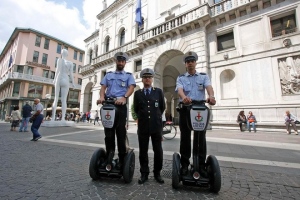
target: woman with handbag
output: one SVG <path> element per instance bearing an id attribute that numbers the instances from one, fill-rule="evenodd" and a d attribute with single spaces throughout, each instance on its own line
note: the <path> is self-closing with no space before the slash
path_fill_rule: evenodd
<path id="1" fill-rule="evenodd" d="M 256 132 L 256 126 L 255 122 L 256 124 L 256 119 L 252 112 L 253 111 L 249 111 L 249 113 L 247 117 L 247 128 L 250 133 L 251 131 L 250 124 L 252 124 L 252 129 L 253 127 L 254 132 Z"/>
<path id="2" fill-rule="evenodd" d="M 13 109 L 12 113 L 11 114 L 12 118 L 11 116 L 12 121 L 11 128 L 10 130 L 12 131 L 16 131 L 16 127 L 17 127 L 21 119 L 22 119 L 21 116 L 19 109 L 19 106 L 15 106 Z"/>
<path id="3" fill-rule="evenodd" d="M 240 131 L 242 132 L 243 131 L 242 126 L 243 122 L 245 125 L 247 122 L 246 123 L 247 119 L 244 113 L 244 112 L 245 111 L 240 111 L 238 116 L 237 117 L 237 123 L 239 123 Z"/>

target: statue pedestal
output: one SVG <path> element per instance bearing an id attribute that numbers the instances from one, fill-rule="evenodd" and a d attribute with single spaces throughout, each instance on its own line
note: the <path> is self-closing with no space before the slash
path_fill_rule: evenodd
<path id="1" fill-rule="evenodd" d="M 75 126 L 75 125 L 74 121 L 42 121 L 44 122 L 40 125 L 43 127 L 66 127 Z"/>

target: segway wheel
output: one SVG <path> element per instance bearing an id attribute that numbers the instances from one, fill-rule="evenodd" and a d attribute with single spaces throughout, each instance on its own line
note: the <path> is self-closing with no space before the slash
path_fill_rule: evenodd
<path id="1" fill-rule="evenodd" d="M 172 186 L 174 189 L 178 189 L 180 180 L 180 157 L 178 153 L 174 153 L 173 155 L 172 172 Z"/>
<path id="2" fill-rule="evenodd" d="M 135 155 L 133 151 L 132 150 L 128 152 L 126 157 L 125 158 L 125 164 L 123 170 L 123 176 L 125 183 L 130 183 L 132 180 L 134 174 L 135 166 Z"/>
<path id="3" fill-rule="evenodd" d="M 210 191 L 216 193 L 217 193 L 220 191 L 221 187 L 221 174 L 219 165 L 218 161 L 216 157 L 212 155 L 209 155 L 206 160 L 208 173 L 209 179 Z"/>
<path id="4" fill-rule="evenodd" d="M 104 149 L 100 148 L 99 147 L 93 154 L 90 161 L 89 170 L 90 177 L 94 180 L 96 180 L 100 179 L 101 176 L 100 175 L 99 169 L 102 163 L 104 162 L 106 153 Z"/>

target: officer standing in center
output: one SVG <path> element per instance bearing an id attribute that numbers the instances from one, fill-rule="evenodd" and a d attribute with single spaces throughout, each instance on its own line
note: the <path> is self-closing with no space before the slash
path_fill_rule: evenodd
<path id="1" fill-rule="evenodd" d="M 128 59 L 128 55 L 122 52 L 118 52 L 113 56 L 116 60 L 116 70 L 113 72 L 108 72 L 105 76 L 101 82 L 100 97 L 97 101 L 97 105 L 102 103 L 108 98 L 116 98 L 115 105 L 119 112 L 120 119 L 118 122 L 119 125 L 116 127 L 103 129 L 105 133 L 105 137 L 106 153 L 115 152 L 115 132 L 117 137 L 118 152 L 119 160 L 119 165 L 116 167 L 121 170 L 123 166 L 124 160 L 126 153 L 126 142 L 127 134 L 126 130 L 127 108 L 127 98 L 130 97 L 133 92 L 136 85 L 134 78 L 132 74 L 124 71 L 124 68 Z"/>
<path id="2" fill-rule="evenodd" d="M 148 180 L 149 168 L 148 152 L 149 142 L 149 138 L 151 137 L 152 144 L 154 153 L 154 176 L 155 180 L 159 183 L 165 183 L 160 174 L 163 163 L 163 154 L 161 138 L 162 138 L 162 113 L 164 112 L 165 108 L 164 94 L 160 88 L 152 87 L 154 72 L 151 68 L 147 68 L 141 71 L 140 76 L 142 80 L 144 88 L 135 92 L 134 97 L 134 110 L 137 115 L 138 119 L 138 128 L 139 156 L 141 177 L 138 181 L 139 184 L 143 184 L 144 182 Z"/>
<path id="3" fill-rule="evenodd" d="M 216 101 L 215 100 L 213 87 L 211 85 L 210 79 L 206 73 L 200 73 L 196 71 L 196 62 L 199 58 L 195 52 L 188 52 L 184 55 L 183 60 L 185 64 L 187 72 L 181 75 L 177 78 L 175 91 L 178 92 L 179 97 L 181 102 L 188 105 L 192 103 L 192 100 L 199 101 L 205 99 L 205 89 L 209 96 L 205 101 L 211 105 L 215 105 Z M 189 115 L 189 111 L 185 105 L 179 110 L 179 125 L 181 134 L 180 137 L 180 142 L 181 166 L 181 174 L 185 176 L 188 172 L 188 167 L 190 163 L 191 151 L 191 131 L 188 127 L 187 122 L 187 116 Z M 200 175 L 207 178 L 207 174 L 205 169 L 206 151 L 206 139 L 205 132 L 200 135 L 199 153 Z"/>

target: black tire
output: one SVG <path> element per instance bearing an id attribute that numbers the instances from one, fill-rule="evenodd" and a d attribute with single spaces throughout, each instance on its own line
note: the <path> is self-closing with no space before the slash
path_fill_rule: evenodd
<path id="1" fill-rule="evenodd" d="M 90 177 L 94 180 L 96 180 L 100 179 L 101 176 L 99 172 L 99 169 L 102 163 L 104 162 L 106 154 L 105 150 L 101 148 L 98 148 L 93 154 L 90 161 L 89 170 Z"/>
<path id="2" fill-rule="evenodd" d="M 123 170 L 123 176 L 125 183 L 130 183 L 132 181 L 134 173 L 135 167 L 135 155 L 133 151 L 129 151 L 126 156 L 125 159 L 125 164 Z"/>
<path id="3" fill-rule="evenodd" d="M 168 125 L 168 124 L 164 126 L 163 129 L 163 137 L 168 140 L 170 140 L 174 138 L 176 136 L 177 132 L 177 128 L 173 125 Z M 167 132 L 171 131 L 170 132 L 170 133 Z"/>
<path id="4" fill-rule="evenodd" d="M 174 189 L 178 189 L 180 180 L 180 157 L 178 153 L 174 153 L 173 155 L 172 172 L 172 186 Z"/>
<path id="5" fill-rule="evenodd" d="M 207 164 L 207 168 L 209 179 L 210 191 L 216 193 L 217 193 L 220 191 L 221 187 L 221 173 L 218 161 L 215 156 L 211 155 L 210 154 L 207 158 L 206 162 Z"/>

